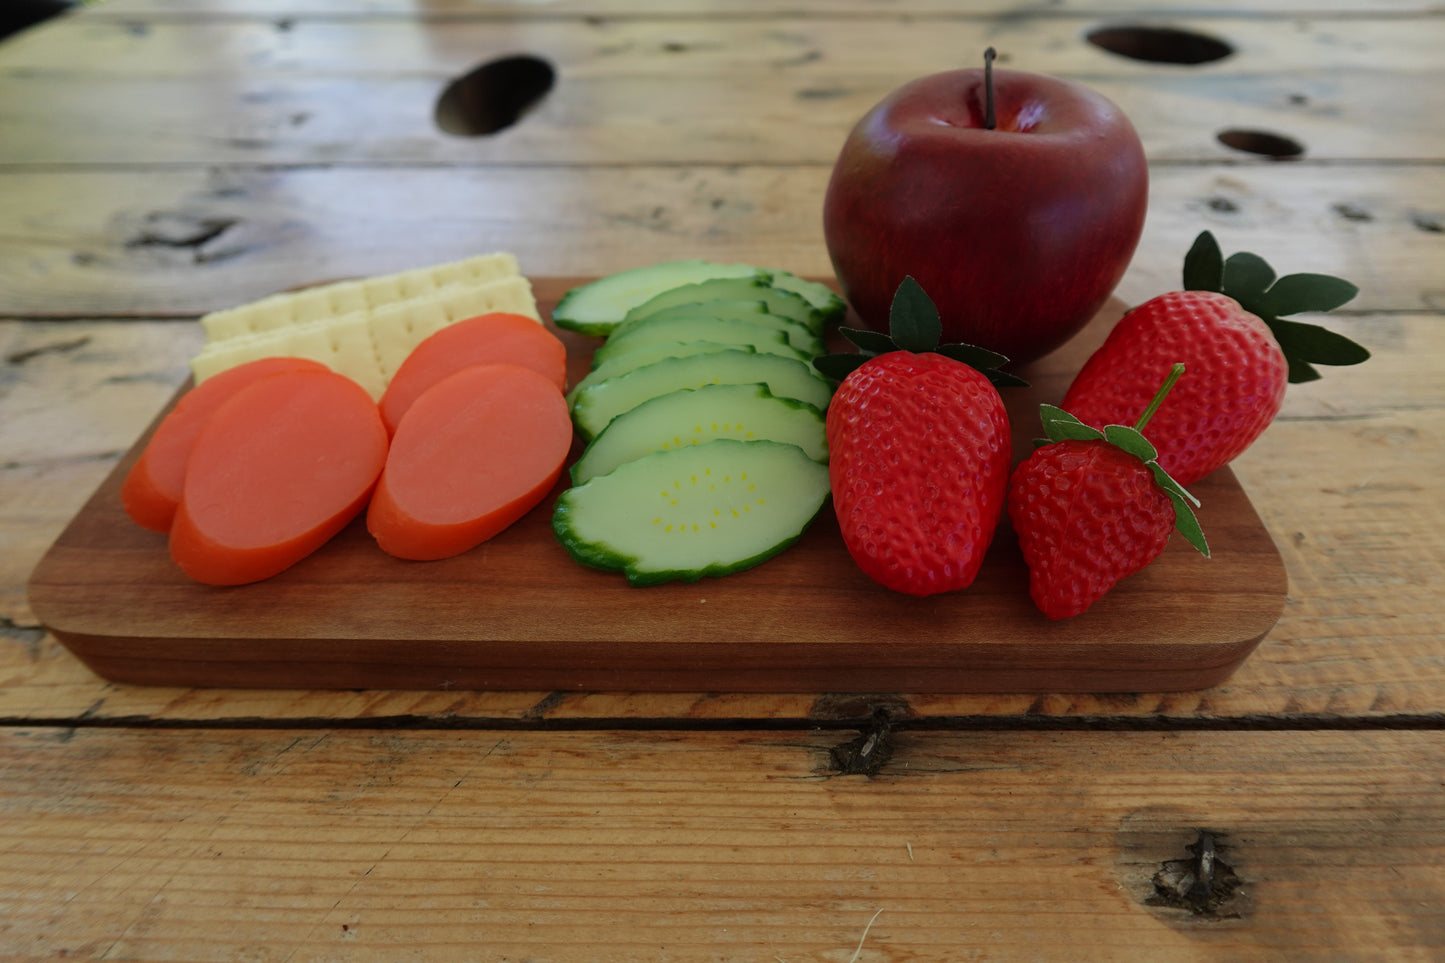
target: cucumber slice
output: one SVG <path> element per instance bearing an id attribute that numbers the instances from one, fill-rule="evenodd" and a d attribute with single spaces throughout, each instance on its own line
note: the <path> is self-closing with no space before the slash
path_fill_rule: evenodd
<path id="1" fill-rule="evenodd" d="M 683 388 L 697 388 L 707 384 L 765 384 L 773 395 L 805 402 L 825 411 L 832 394 L 832 386 L 807 362 L 775 355 L 729 350 L 659 361 L 592 385 L 574 395 L 572 411 L 574 425 L 585 440 L 589 441 L 597 436 L 613 418 L 652 398 Z"/>
<path id="2" fill-rule="evenodd" d="M 592 567 L 623 572 L 632 586 L 652 585 L 672 580 L 695 581 L 706 576 L 720 576 L 750 568 L 776 555 L 797 540 L 823 507 L 829 492 L 828 470 L 796 446 L 769 441 L 720 440 L 647 455 L 562 493 L 554 506 L 553 527 L 557 538 L 575 560 Z"/>
<path id="3" fill-rule="evenodd" d="M 609 335 L 609 340 L 622 337 L 638 326 L 686 318 L 709 318 L 731 321 L 748 321 L 787 331 L 789 342 L 813 358 L 824 351 L 821 338 L 803 322 L 769 312 L 765 301 L 717 300 L 704 302 L 693 302 L 667 307 L 645 316 L 621 322 Z"/>
<path id="4" fill-rule="evenodd" d="M 588 335 L 605 335 L 630 310 L 666 290 L 715 278 L 764 277 L 758 268 L 745 264 L 719 264 L 702 260 L 677 260 L 615 273 L 572 289 L 563 296 L 552 313 L 553 320 L 559 327 Z"/>
<path id="5" fill-rule="evenodd" d="M 771 286 L 768 274 L 762 276 L 717 278 L 679 286 L 662 292 L 628 311 L 623 320 L 630 321 L 651 316 L 663 309 L 678 305 L 719 300 L 755 300 L 764 302 L 769 313 L 802 323 L 815 333 L 821 333 L 824 323 L 822 315 L 800 294 Z"/>
<path id="6" fill-rule="evenodd" d="M 571 469 L 572 482 L 578 485 L 652 452 L 701 445 L 721 437 L 745 441 L 768 440 L 797 445 L 814 461 L 827 461 L 827 446 L 824 414 L 815 407 L 795 400 L 775 397 L 761 384 L 709 385 L 695 389 L 681 389 L 645 402 L 613 419 L 586 449 Z"/>
<path id="7" fill-rule="evenodd" d="M 692 341 L 649 344 L 643 345 L 598 364 L 567 393 L 567 400 L 570 407 L 578 392 L 592 385 L 643 366 L 670 358 L 677 358 L 723 351 L 734 350 L 750 353 L 758 353 L 756 348 L 750 345 L 732 345 L 710 341 Z M 791 358 L 795 356 L 794 349 L 785 344 L 778 343 L 779 353 Z"/>
<path id="8" fill-rule="evenodd" d="M 825 323 L 841 321 L 846 313 L 846 303 L 840 295 L 821 282 L 807 280 L 785 271 L 771 270 L 771 284 L 775 287 L 797 293 L 806 299 L 821 316 Z"/>
<path id="9" fill-rule="evenodd" d="M 693 341 L 707 340 L 730 344 L 751 345 L 759 351 L 789 356 L 808 362 L 816 356 L 794 346 L 785 327 L 747 321 L 710 318 L 666 318 L 628 326 L 612 336 L 594 352 L 593 365 L 599 365 L 639 347 L 662 342 Z"/>
<path id="10" fill-rule="evenodd" d="M 678 304 L 643 315 L 635 309 L 628 314 L 634 315 L 634 320 L 651 320 L 657 318 L 685 316 L 707 316 L 728 319 L 748 320 L 761 316 L 766 317 L 771 316 L 766 303 L 760 299 L 713 299 Z M 618 334 L 629 322 L 625 317 L 623 322 L 611 333 Z"/>

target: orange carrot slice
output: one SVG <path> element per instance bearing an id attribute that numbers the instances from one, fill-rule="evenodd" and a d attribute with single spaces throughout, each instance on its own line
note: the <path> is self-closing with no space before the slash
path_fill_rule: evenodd
<path id="1" fill-rule="evenodd" d="M 565 390 L 566 368 L 566 348 L 558 338 L 535 319 L 516 314 L 496 312 L 453 323 L 429 336 L 413 349 L 391 379 L 380 403 L 383 417 L 390 432 L 394 433 L 404 413 L 425 390 L 449 375 L 475 364 L 513 364 L 532 369 L 550 380 L 561 390 Z"/>
<path id="2" fill-rule="evenodd" d="M 384 551 L 405 559 L 432 560 L 460 554 L 501 532 L 541 501 L 556 482 L 572 442 L 572 429 L 565 400 L 555 381 L 517 364 L 471 366 L 444 378 L 418 397 L 396 427 L 387 461 L 368 510 L 367 526 Z"/>
<path id="3" fill-rule="evenodd" d="M 157 427 L 123 482 L 121 493 L 122 506 L 133 521 L 145 528 L 162 533 L 168 532 L 180 500 L 186 467 L 195 437 L 219 405 L 246 386 L 265 376 L 292 370 L 327 370 L 320 362 L 294 357 L 275 357 L 261 359 L 226 370 L 200 383 L 184 394 Z"/>
<path id="4" fill-rule="evenodd" d="M 220 404 L 196 437 L 187 468 L 182 497 L 170 533 L 170 555 L 185 573 L 199 582 L 217 585 L 247 584 L 276 575 L 321 547 L 364 508 L 387 457 L 387 435 L 374 401 L 355 381 L 329 370 L 280 372 L 258 380 Z"/>

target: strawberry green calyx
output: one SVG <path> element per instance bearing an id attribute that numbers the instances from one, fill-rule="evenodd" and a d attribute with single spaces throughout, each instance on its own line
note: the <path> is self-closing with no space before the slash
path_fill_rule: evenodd
<path id="1" fill-rule="evenodd" d="M 1040 445 L 1067 440 L 1101 440 L 1141 459 L 1153 474 L 1156 482 L 1170 498 L 1175 510 L 1175 529 L 1204 556 L 1209 557 L 1210 552 L 1203 532 L 1193 509 L 1201 503 L 1159 465 L 1157 448 L 1143 436 L 1142 431 L 1185 370 L 1183 364 L 1175 364 L 1158 391 L 1134 426 L 1107 425 L 1101 430 L 1084 423 L 1068 412 L 1054 405 L 1040 404 L 1040 416 L 1046 438 L 1039 441 Z"/>
<path id="2" fill-rule="evenodd" d="M 1010 360 L 1003 355 L 980 347 L 960 343 L 940 344 L 942 325 L 936 305 L 913 276 L 906 276 L 897 289 L 890 307 L 889 333 L 840 326 L 839 331 L 860 350 L 856 353 L 830 354 L 813 359 L 815 368 L 828 377 L 839 382 L 873 357 L 901 350 L 920 354 L 935 352 L 974 368 L 986 376 L 995 387 L 1027 387 L 1025 380 L 999 369 Z"/>
<path id="3" fill-rule="evenodd" d="M 1279 277 L 1263 258 L 1248 252 L 1238 252 L 1225 259 L 1214 236 L 1208 231 L 1201 232 L 1185 257 L 1183 279 L 1185 289 L 1224 294 L 1264 321 L 1281 347 L 1289 366 L 1288 382 L 1299 383 L 1321 378 L 1313 364 L 1354 365 L 1369 359 L 1369 351 L 1352 340 L 1320 326 L 1298 321 L 1284 320 L 1284 316 L 1305 312 L 1327 312 L 1344 305 L 1359 292 L 1350 281 L 1324 274 L 1301 273 Z"/>

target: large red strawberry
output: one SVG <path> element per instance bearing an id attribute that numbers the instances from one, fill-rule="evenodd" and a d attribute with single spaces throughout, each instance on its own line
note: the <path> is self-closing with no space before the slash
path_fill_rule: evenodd
<path id="1" fill-rule="evenodd" d="M 1039 610 L 1052 620 L 1080 615 L 1122 579 L 1144 568 L 1163 551 L 1174 528 L 1207 556 L 1208 548 L 1190 503 L 1193 498 L 1159 466 L 1154 448 L 1140 433 L 1184 369 L 1176 364 L 1134 427 L 1110 425 L 1101 430 L 1088 426 L 1063 409 L 1042 404 L 1041 416 L 1048 439 L 1014 470 L 1008 487 L 1008 513 L 1030 573 L 1030 594 Z"/>
<path id="2" fill-rule="evenodd" d="M 826 417 L 832 499 L 846 547 L 861 569 L 881 585 L 920 597 L 963 588 L 972 583 L 990 544 L 1003 507 L 1011 450 L 1008 416 L 994 383 L 1019 384 L 1018 379 L 996 370 L 1006 359 L 992 352 L 961 345 L 938 345 L 941 328 L 933 303 L 912 278 L 905 279 L 893 300 L 889 335 L 849 329 L 843 331 L 864 353 L 826 356 L 814 362 L 822 372 L 840 380 Z"/>
<path id="3" fill-rule="evenodd" d="M 1177 388 L 1168 407 L 1151 422 L 1147 434 L 1159 450 L 1159 465 L 1185 487 L 1237 457 L 1256 440 L 1279 412 L 1288 383 L 1318 379 L 1314 364 L 1356 364 L 1369 358 L 1366 349 L 1322 327 L 1281 317 L 1305 311 L 1327 311 L 1348 302 L 1358 290 L 1351 283 L 1325 275 L 1295 274 L 1279 278 L 1263 259 L 1243 251 L 1224 260 L 1211 233 L 1201 233 L 1185 259 L 1185 289 L 1159 296 L 1129 311 L 1078 372 L 1061 406 L 1088 425 L 1133 424 L 1174 362 L 1183 361 L 1190 374 Z"/>

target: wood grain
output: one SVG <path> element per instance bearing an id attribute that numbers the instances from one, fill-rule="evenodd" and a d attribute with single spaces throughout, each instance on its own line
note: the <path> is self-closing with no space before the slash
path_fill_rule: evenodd
<path id="1" fill-rule="evenodd" d="M 126 164 L 456 164 L 472 167 L 542 163 L 552 165 L 832 164 L 847 132 L 865 111 L 895 87 L 923 73 L 976 63 L 987 45 L 999 47 L 1002 66 L 1079 80 L 1116 102 L 1135 123 L 1152 163 L 1261 160 L 1223 144 L 1216 135 L 1231 128 L 1291 137 L 1312 161 L 1421 160 L 1433 157 L 1434 132 L 1418 118 L 1445 110 L 1445 84 L 1432 33 L 1410 18 L 1334 21 L 1222 19 L 1170 25 L 1201 30 L 1235 48 L 1232 57 L 1202 66 L 1148 63 L 1112 55 L 1085 41 L 1091 21 L 1063 16 L 1039 20 L 1017 41 L 989 19 L 892 17 L 842 21 L 730 16 L 696 22 L 642 19 L 551 18 L 432 22 L 387 18 L 247 23 L 162 21 L 137 30 L 133 20 L 27 37 L 16 52 L 0 51 L 0 121 L 13 134 L 0 143 L 0 163 L 61 165 Z M 555 66 L 557 85 L 520 123 L 490 138 L 455 137 L 438 130 L 433 109 L 446 84 L 484 62 L 519 53 L 535 54 Z M 1407 108 L 1391 109 L 1402 75 L 1418 87 Z M 127 107 L 146 103 L 146 123 L 136 124 Z M 107 145 L 103 158 L 89 148 L 98 137 Z"/>
<path id="2" fill-rule="evenodd" d="M 271 580 L 222 591 L 188 581 L 170 560 L 162 537 L 134 526 L 120 509 L 118 488 L 144 439 L 119 464 L 37 567 L 29 586 L 30 604 L 41 622 L 98 674 L 114 681 L 145 684 L 328 688 L 584 689 L 768 691 L 1164 691 L 1207 687 L 1227 678 L 1273 625 L 1283 606 L 1286 577 L 1275 546 L 1228 468 L 1195 486 L 1213 555 L 1208 560 L 1177 538 L 1160 558 L 1077 618 L 1051 622 L 1034 610 L 1016 543 L 1004 525 L 979 577 L 967 591 L 920 600 L 883 590 L 856 569 L 826 509 L 797 545 L 761 566 L 726 578 L 632 590 L 619 576 L 573 564 L 551 533 L 549 499 L 500 536 L 459 557 L 426 564 L 402 562 L 379 552 L 359 519 L 313 556 Z M 1023 371 L 1032 387 L 1008 395 L 1017 460 L 1030 450 L 1040 400 L 1058 400 L 1082 360 L 1120 314 L 1116 306 L 1062 350 Z M 582 278 L 533 278 L 542 315 Z M 595 340 L 566 334 L 573 383 L 585 373 Z"/>
<path id="3" fill-rule="evenodd" d="M 138 3 L 113 2 L 87 16 L 88 29 L 41 33 L 5 49 L 0 65 L 20 75 L 43 72 L 51 80 L 115 78 L 149 81 L 232 77 L 251 83 L 267 80 L 448 79 L 489 57 L 530 50 L 561 67 L 564 82 L 632 81 L 659 76 L 725 84 L 730 79 L 766 78 L 772 83 L 852 80 L 845 89 L 812 91 L 814 100 L 849 99 L 879 84 L 914 77 L 923 65 L 965 66 L 970 52 L 997 43 L 1000 67 L 1115 83 L 1140 78 L 1188 80 L 1202 91 L 1225 79 L 1257 78 L 1253 100 L 1264 106 L 1274 100 L 1266 92 L 1285 77 L 1309 88 L 1324 62 L 1352 72 L 1374 69 L 1387 52 L 1395 75 L 1428 77 L 1441 71 L 1427 31 L 1419 28 L 1432 14 L 1364 18 L 1341 11 L 1314 11 L 1310 17 L 1272 18 L 1200 8 L 1169 20 L 1175 30 L 1204 32 L 1234 48 L 1233 54 L 1203 65 L 1162 64 L 1110 53 L 1086 41 L 1093 14 L 1059 9 L 1012 36 L 998 29 L 998 19 L 967 9 L 944 15 L 875 8 L 846 17 L 809 15 L 806 5 L 752 11 L 738 3 L 706 13 L 678 3 L 675 16 L 633 16 L 609 21 L 595 14 L 603 3 L 568 12 L 556 1 L 532 12 L 513 6 L 508 17 L 478 9 L 482 5 L 462 0 L 442 23 L 353 8 L 279 23 L 265 14 L 223 16 L 209 3 L 190 16 L 159 16 L 146 21 Z M 1187 120 L 1144 105 L 1145 114 L 1181 128 Z M 379 138 L 394 121 L 378 119 L 376 129 L 352 131 L 358 138 Z M 675 93 L 627 106 L 634 113 L 674 100 Z M 573 122 L 601 126 L 599 118 L 576 117 Z M 1354 150 L 1383 150 L 1385 146 L 1357 145 Z M 823 117 L 833 109 L 820 103 Z"/>
<path id="4" fill-rule="evenodd" d="M 541 276 L 602 274 L 683 255 L 728 261 L 755 260 L 807 275 L 831 275 L 820 215 L 827 167 L 643 168 L 613 169 L 512 167 L 479 172 L 456 168 L 331 169 L 0 170 L 0 317 L 102 319 L 190 317 L 324 278 L 378 274 L 500 249 L 516 252 L 525 273 Z M 1348 277 L 1362 288 L 1350 311 L 1438 311 L 1445 302 L 1440 264 L 1445 257 L 1445 182 L 1431 165 L 1271 165 L 1165 167 L 1151 171 L 1151 198 L 1143 239 L 1116 295 L 1131 305 L 1178 286 L 1183 253 L 1200 229 L 1213 230 L 1226 250 L 1258 252 L 1282 272 L 1313 271 Z"/>
<path id="5" fill-rule="evenodd" d="M 190 0 L 112 0 L 88 15 L 91 21 L 114 19 L 125 22 L 137 16 L 162 15 L 166 18 L 199 21 L 245 17 L 272 18 L 342 18 L 435 16 L 449 19 L 510 20 L 531 16 L 546 19 L 558 17 L 710 19 L 726 14 L 780 14 L 776 0 L 735 0 L 681 4 L 668 0 L 552 0 L 542 7 L 505 0 L 428 0 L 419 11 L 416 0 L 361 0 L 340 13 L 331 0 L 211 0 L 202 6 Z M 1190 17 L 1223 16 L 1349 18 L 1429 14 L 1439 12 L 1435 0 L 1333 0 L 1326 6 L 1318 0 L 1214 0 L 1208 4 L 1190 3 L 1184 7 Z M 957 3 L 937 0 L 932 3 L 908 3 L 906 15 L 885 6 L 883 16 L 913 15 L 922 17 L 1019 20 L 1039 13 L 1032 0 L 980 0 L 961 12 Z M 1098 17 L 1155 16 L 1173 6 L 1153 0 L 1059 0 L 1048 8 L 1051 15 Z M 813 18 L 879 17 L 879 5 L 873 0 L 792 0 L 780 12 Z"/>
<path id="6" fill-rule="evenodd" d="M 828 754 L 849 732 L 665 733 L 661 732 L 515 733 L 0 729 L 0 956 L 16 960 L 69 957 L 204 961 L 434 958 L 588 960 L 943 960 L 1007 958 L 1093 960 L 1435 959 L 1445 950 L 1445 825 L 1440 804 L 1445 742 L 1440 733 L 897 733 L 889 762 L 875 777 L 835 775 Z M 1239 876 L 1241 892 L 1213 919 L 1149 903 L 1163 863 L 1185 859 L 1201 828 L 1221 834 L 1219 856 Z"/>

